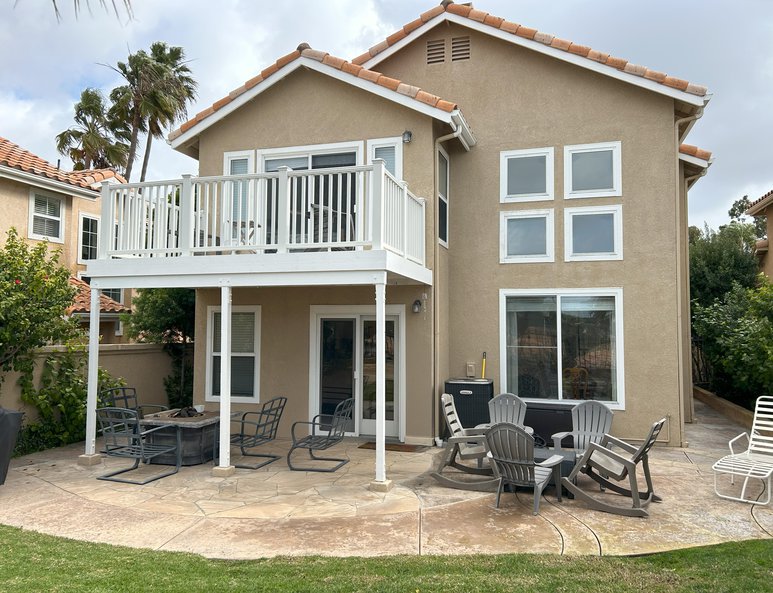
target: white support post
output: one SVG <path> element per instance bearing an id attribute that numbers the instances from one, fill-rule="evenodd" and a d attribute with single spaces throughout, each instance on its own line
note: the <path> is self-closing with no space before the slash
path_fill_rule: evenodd
<path id="1" fill-rule="evenodd" d="M 376 299 L 376 457 L 375 480 L 371 485 L 371 490 L 386 491 L 390 489 L 392 483 L 386 479 L 386 461 L 385 438 L 386 427 L 385 384 L 385 357 L 386 353 L 385 344 L 386 312 L 386 285 L 384 281 L 375 284 Z"/>
<path id="2" fill-rule="evenodd" d="M 290 210 L 290 203 L 288 177 L 289 167 L 282 166 L 277 169 L 279 174 L 278 181 L 277 212 L 277 253 L 284 253 L 288 252 L 289 236 Z"/>
<path id="3" fill-rule="evenodd" d="M 408 183 L 404 181 L 401 183 L 402 189 L 402 207 L 403 211 L 402 228 L 402 244 L 400 247 L 404 257 L 409 257 L 409 240 L 408 235 L 409 231 L 408 220 L 409 200 L 408 191 Z"/>
<path id="4" fill-rule="evenodd" d="M 114 239 L 111 241 L 115 226 L 114 221 L 115 217 L 114 208 L 115 205 L 110 192 L 110 184 L 104 181 L 101 187 L 101 217 L 99 226 L 98 245 L 98 256 L 101 260 L 107 258 L 108 251 L 115 243 Z"/>
<path id="5" fill-rule="evenodd" d="M 383 159 L 375 159 L 373 162 L 373 170 L 371 184 L 371 209 L 370 207 L 372 229 L 371 232 L 372 250 L 381 250 L 383 247 L 383 234 L 385 213 L 384 212 L 383 195 L 385 163 Z"/>
<path id="6" fill-rule="evenodd" d="M 231 307 L 232 288 L 228 285 L 223 285 L 221 289 L 221 330 L 220 388 L 219 463 L 213 470 L 213 474 L 221 477 L 230 475 L 235 471 L 230 462 L 230 435 L 231 413 L 231 328 L 232 322 Z"/>
<path id="7" fill-rule="evenodd" d="M 86 429 L 85 451 L 83 455 L 79 457 L 79 465 L 92 465 L 99 462 L 102 457 L 96 453 L 96 417 L 98 381 L 100 300 L 100 289 L 91 287 L 90 317 L 88 359 L 87 390 Z"/>
<path id="8" fill-rule="evenodd" d="M 191 255 L 191 250 L 193 246 L 193 233 L 194 219 L 192 187 L 191 174 L 186 174 L 182 176 L 182 181 L 180 201 L 180 216 L 178 221 L 179 229 L 179 247 L 183 256 Z"/>

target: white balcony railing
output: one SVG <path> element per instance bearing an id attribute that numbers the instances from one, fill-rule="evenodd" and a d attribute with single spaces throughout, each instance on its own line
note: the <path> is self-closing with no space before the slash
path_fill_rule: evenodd
<path id="1" fill-rule="evenodd" d="M 416 197 L 384 168 L 384 162 L 378 159 L 373 165 L 297 171 L 282 167 L 277 172 L 234 176 L 200 177 L 183 176 L 180 180 L 123 184 L 104 184 L 102 191 L 102 220 L 115 222 L 100 229 L 100 258 L 145 257 L 171 257 L 196 254 L 275 253 L 340 250 L 385 249 L 422 265 L 425 261 L 425 200 Z"/>

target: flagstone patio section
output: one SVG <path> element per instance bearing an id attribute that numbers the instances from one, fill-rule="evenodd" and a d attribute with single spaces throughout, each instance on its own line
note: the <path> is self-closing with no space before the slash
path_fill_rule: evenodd
<path id="1" fill-rule="evenodd" d="M 386 494 L 370 491 L 375 451 L 357 448 L 361 441 L 347 440 L 334 455 L 345 451 L 352 461 L 333 475 L 289 471 L 283 459 L 260 470 L 238 470 L 228 478 L 211 477 L 211 465 L 184 467 L 179 473 L 144 486 L 98 481 L 95 477 L 123 463 L 110 459 L 90 468 L 76 464 L 81 444 L 14 459 L 5 485 L 0 487 L 0 523 L 76 539 L 152 549 L 185 551 L 218 558 L 256 558 L 283 555 L 373 556 L 391 554 L 434 554 L 526 552 L 583 555 L 618 555 L 637 554 L 737 540 L 773 537 L 773 509 L 719 499 L 713 492 L 712 463 L 726 452 L 728 440 L 743 430 L 696 400 L 696 424 L 687 425 L 689 448 L 655 448 L 651 461 L 654 484 L 664 502 L 651 505 L 648 519 L 620 517 L 590 510 L 572 499 L 557 503 L 553 489 L 547 488 L 538 516 L 531 515 L 532 493 L 503 494 L 501 509 L 494 509 L 494 494 L 457 491 L 438 486 L 428 474 L 441 450 L 433 447 L 415 453 L 387 452 L 387 474 L 395 486 Z M 273 449 L 281 455 L 290 445 L 278 440 Z"/>

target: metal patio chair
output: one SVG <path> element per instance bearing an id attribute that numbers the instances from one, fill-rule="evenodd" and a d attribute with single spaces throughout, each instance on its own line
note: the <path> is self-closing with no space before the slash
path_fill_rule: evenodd
<path id="1" fill-rule="evenodd" d="M 482 461 L 486 458 L 487 452 L 485 441 L 485 436 L 488 426 L 480 428 L 464 428 L 459 420 L 454 401 L 453 395 L 445 393 L 441 397 L 441 402 L 445 419 L 451 435 L 447 440 L 446 448 L 442 455 L 440 464 L 436 471 L 432 472 L 431 476 L 443 485 L 447 487 L 467 490 L 484 491 L 493 491 L 499 483 L 498 478 L 493 477 L 491 466 L 484 467 Z M 464 473 L 484 477 L 484 479 L 468 480 L 454 478 L 442 473 L 447 467 L 451 467 Z M 476 460 L 476 467 L 472 467 L 460 461 Z"/>
<path id="2" fill-rule="evenodd" d="M 287 455 L 288 467 L 294 471 L 333 472 L 349 462 L 349 458 L 319 457 L 313 452 L 326 450 L 342 441 L 347 427 L 351 420 L 354 406 L 354 398 L 348 398 L 337 405 L 333 414 L 318 414 L 311 422 L 303 421 L 296 422 L 291 426 L 292 445 Z M 296 449 L 306 449 L 311 459 L 318 461 L 325 461 L 338 462 L 333 468 L 315 467 L 301 467 L 294 465 L 291 461 L 291 456 Z M 296 436 L 296 427 L 303 425 L 310 426 L 311 434 L 304 436 Z M 323 422 L 323 418 L 330 419 Z"/>
<path id="3" fill-rule="evenodd" d="M 106 407 L 123 408 L 138 411 L 141 419 L 144 417 L 147 410 L 155 412 L 169 410 L 168 406 L 159 404 L 138 404 L 136 389 L 132 387 L 115 387 L 102 390 L 99 395 L 101 403 Z"/>
<path id="4" fill-rule="evenodd" d="M 104 449 L 100 452 L 110 457 L 133 459 L 135 463 L 130 467 L 114 471 L 98 477 L 97 479 L 139 485 L 143 485 L 178 472 L 181 464 L 181 443 L 180 430 L 176 430 L 176 444 L 168 444 L 162 445 L 149 443 L 146 437 L 159 430 L 169 428 L 165 426 L 155 426 L 144 429 L 140 422 L 141 418 L 138 411 L 124 408 L 108 407 L 96 409 L 96 413 L 101 432 L 104 438 Z M 174 468 L 159 474 L 152 475 L 144 480 L 134 480 L 114 477 L 138 469 L 140 462 L 149 463 L 153 458 L 169 454 L 175 454 L 176 464 Z"/>
<path id="5" fill-rule="evenodd" d="M 554 455 L 542 462 L 534 462 L 534 438 L 523 427 L 510 423 L 498 423 L 490 428 L 485 436 L 494 473 L 498 480 L 496 507 L 499 508 L 501 493 L 506 485 L 534 488 L 533 514 L 538 515 L 541 494 L 551 479 L 555 485 L 558 501 L 562 501 L 560 466 L 564 458 L 559 455 Z"/>
<path id="6" fill-rule="evenodd" d="M 562 450 L 564 440 L 571 436 L 573 440 L 573 448 L 579 457 L 587 449 L 590 443 L 594 442 L 599 443 L 610 430 L 613 417 L 612 411 L 603 403 L 596 401 L 585 401 L 574 406 L 571 411 L 572 431 L 560 432 L 552 435 L 554 450 Z"/>
<path id="7" fill-rule="evenodd" d="M 637 447 L 607 434 L 602 439 L 600 443 L 591 442 L 583 455 L 578 461 L 570 474 L 562 479 L 562 483 L 576 498 L 584 502 L 593 509 L 626 516 L 641 517 L 648 517 L 647 506 L 652 502 L 659 502 L 663 500 L 654 493 L 648 462 L 648 454 L 667 419 L 663 418 L 653 424 L 647 436 L 641 446 Z M 592 496 L 575 483 L 577 476 L 581 472 L 597 482 L 603 490 L 607 489 L 631 499 L 631 508 L 615 504 L 601 498 L 604 494 L 597 496 Z M 636 470 L 639 465 L 642 469 L 647 489 L 643 492 L 639 491 Z M 629 488 L 622 487 L 619 483 L 627 479 L 629 483 Z"/>
<path id="8" fill-rule="evenodd" d="M 756 400 L 754 417 L 751 432 L 746 432 L 741 434 L 729 441 L 730 454 L 720 459 L 713 465 L 715 493 L 720 497 L 745 503 L 766 505 L 770 503 L 773 474 L 773 396 L 761 396 Z M 718 478 L 720 474 L 729 474 L 732 485 L 736 477 L 743 478 L 743 485 L 739 496 L 734 496 L 720 492 L 718 486 Z M 767 494 L 765 500 L 762 501 L 745 497 L 750 480 L 759 480 Z M 747 445 L 745 451 L 736 451 L 735 446 L 745 438 Z"/>
<path id="9" fill-rule="evenodd" d="M 258 469 L 275 461 L 283 456 L 274 454 L 250 452 L 250 450 L 275 440 L 279 423 L 287 401 L 287 397 L 279 396 L 265 402 L 259 411 L 248 411 L 241 415 L 239 433 L 231 435 L 230 444 L 239 447 L 243 456 L 261 458 L 266 459 L 259 463 L 251 465 L 247 464 L 235 464 L 236 468 L 251 469 Z"/>

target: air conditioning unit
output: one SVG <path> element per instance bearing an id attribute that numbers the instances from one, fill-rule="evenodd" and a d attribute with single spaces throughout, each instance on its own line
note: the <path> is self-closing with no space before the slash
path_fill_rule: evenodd
<path id="1" fill-rule="evenodd" d="M 494 397 L 493 381 L 488 379 L 457 378 L 459 379 L 450 379 L 445 382 L 445 392 L 454 396 L 454 402 L 460 422 L 464 428 L 471 428 L 479 424 L 488 423 L 489 419 L 488 401 Z M 443 419 L 444 425 L 440 431 L 446 439 L 448 435 L 448 429 Z M 445 417 L 441 414 L 441 420 Z"/>

